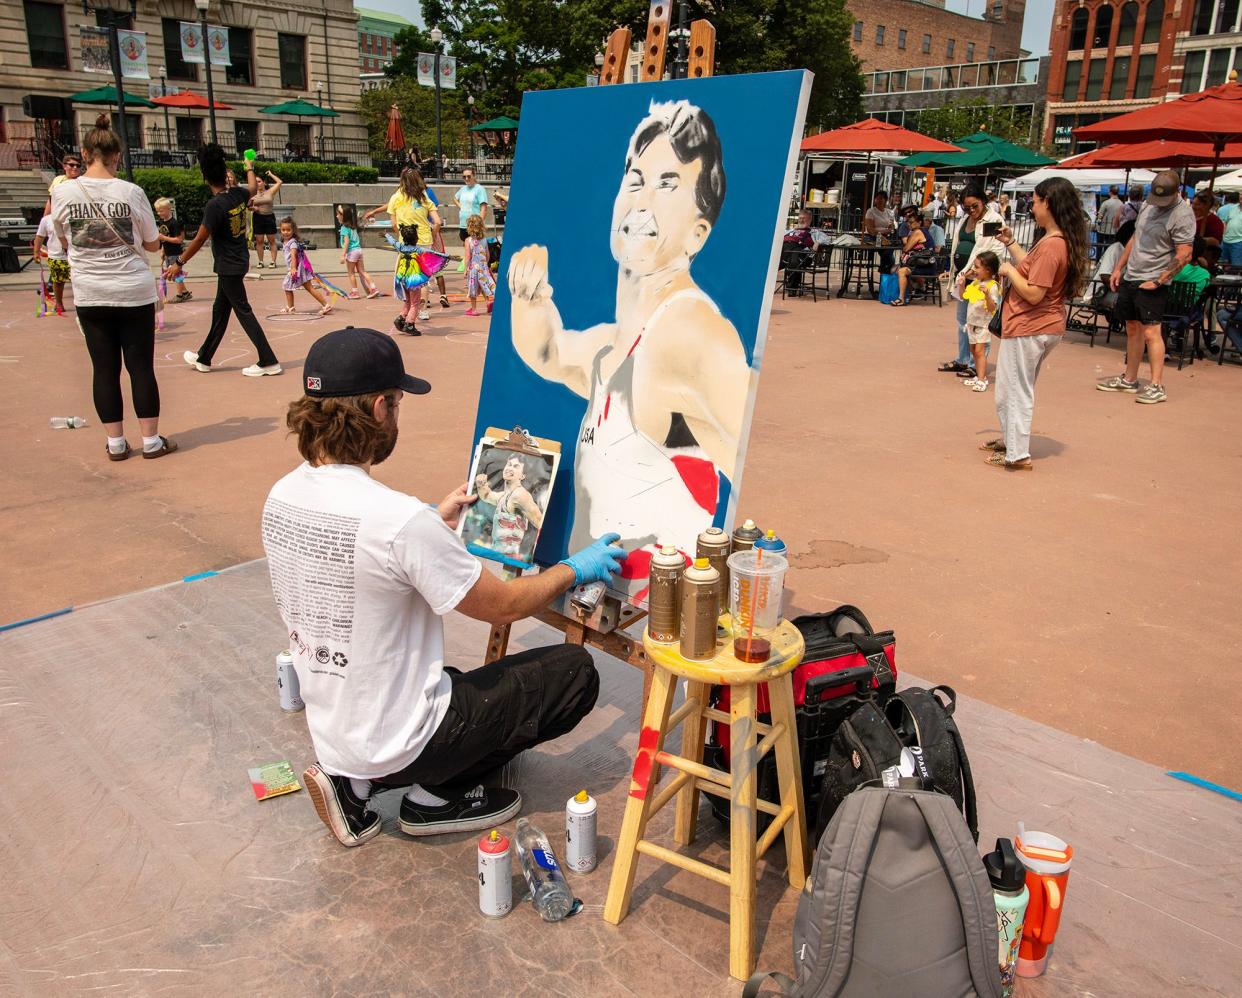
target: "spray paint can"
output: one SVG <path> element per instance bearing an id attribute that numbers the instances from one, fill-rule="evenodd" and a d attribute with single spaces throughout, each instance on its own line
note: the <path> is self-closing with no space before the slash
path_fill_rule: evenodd
<path id="1" fill-rule="evenodd" d="M 497 830 L 493 829 L 478 842 L 479 907 L 482 913 L 489 918 L 501 918 L 512 909 L 512 877 L 510 840 Z"/>
<path id="2" fill-rule="evenodd" d="M 597 864 L 596 837 L 597 802 L 584 789 L 567 801 L 566 812 L 566 866 L 573 871 L 586 873 L 594 870 Z"/>
<path id="3" fill-rule="evenodd" d="M 762 533 L 752 520 L 746 519 L 742 525 L 734 530 L 731 540 L 731 553 L 752 549 L 757 540 L 762 537 Z"/>
<path id="4" fill-rule="evenodd" d="M 729 582 L 729 575 L 727 560 L 731 550 L 731 539 L 729 534 L 719 527 L 710 527 L 699 534 L 696 543 L 696 557 L 706 557 L 711 565 L 721 574 L 721 602 L 719 610 L 722 614 L 727 608 L 727 597 Z"/>
<path id="5" fill-rule="evenodd" d="M 276 656 L 276 682 L 278 689 L 281 710 L 291 713 L 303 711 L 306 706 L 300 695 L 300 684 L 293 663 L 293 658 L 290 652 L 284 650 Z"/>
<path id="6" fill-rule="evenodd" d="M 648 604 L 648 632 L 653 640 L 670 643 L 678 641 L 681 605 L 681 580 L 685 565 L 685 558 L 675 547 L 664 544 L 652 559 L 650 566 Z"/>
<path id="7" fill-rule="evenodd" d="M 768 530 L 764 536 L 754 542 L 754 547 L 758 548 L 778 554 L 786 557 L 787 551 L 785 542 L 777 536 L 774 530 Z"/>
<path id="8" fill-rule="evenodd" d="M 719 603 L 721 596 L 720 573 L 711 566 L 708 558 L 697 558 L 692 566 L 686 569 L 682 578 L 682 609 L 680 627 L 680 653 L 685 659 L 706 660 L 715 657 Z"/>

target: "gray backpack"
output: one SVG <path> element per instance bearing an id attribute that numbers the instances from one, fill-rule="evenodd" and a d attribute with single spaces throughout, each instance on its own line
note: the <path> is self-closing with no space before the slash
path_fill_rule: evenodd
<path id="1" fill-rule="evenodd" d="M 903 780 L 901 788 L 864 787 L 846 797 L 820 840 L 806 887 L 799 902 L 792 935 L 798 980 L 772 974 L 793 998 L 998 998 L 1002 992 L 999 968 L 996 911 L 990 883 L 974 840 L 952 798 L 917 788 L 918 780 Z M 758 973 L 747 983 L 742 998 L 754 998 L 768 974 Z"/>

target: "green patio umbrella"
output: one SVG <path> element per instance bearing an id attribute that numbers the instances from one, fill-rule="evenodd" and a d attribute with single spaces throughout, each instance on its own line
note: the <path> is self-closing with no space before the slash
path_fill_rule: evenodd
<path id="1" fill-rule="evenodd" d="M 488 121 L 470 126 L 469 130 L 473 132 L 496 131 L 513 131 L 518 129 L 519 125 L 518 121 L 507 116 L 499 116 Z"/>
<path id="2" fill-rule="evenodd" d="M 1036 167 L 1054 165 L 1057 161 L 988 133 L 981 131 L 954 140 L 954 144 L 962 147 L 965 151 L 954 153 L 917 153 L 897 161 L 900 165 L 908 167 L 931 167 L 939 169 L 991 169 L 1007 167 L 1019 167 L 1031 169 Z"/>
<path id="3" fill-rule="evenodd" d="M 297 99 L 278 104 L 260 108 L 259 113 L 304 117 L 337 117 L 339 113 L 327 107 L 323 107 L 302 99 Z"/>
<path id="4" fill-rule="evenodd" d="M 114 85 L 106 85 L 71 95 L 69 99 L 73 102 L 78 103 L 106 105 L 117 105 L 117 92 Z M 125 97 L 126 106 L 153 108 L 157 106 L 150 101 L 126 92 Z"/>

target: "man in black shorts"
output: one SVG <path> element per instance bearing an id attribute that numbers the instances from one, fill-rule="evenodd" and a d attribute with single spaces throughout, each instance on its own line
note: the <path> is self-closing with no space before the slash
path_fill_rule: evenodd
<path id="1" fill-rule="evenodd" d="M 1111 288 L 1118 292 L 1117 315 L 1126 322 L 1127 336 L 1126 371 L 1097 384 L 1098 390 L 1136 394 L 1136 402 L 1150 404 L 1164 402 L 1167 397 L 1162 381 L 1165 354 L 1161 325 L 1169 292 L 1169 284 L 1190 258 L 1196 230 L 1196 220 L 1188 203 L 1182 199 L 1178 173 L 1164 170 L 1154 178 L 1145 207 L 1139 212 L 1134 235 L 1126 246 L 1110 278 Z M 1151 368 L 1151 383 L 1144 387 L 1138 382 L 1138 372 L 1145 345 Z"/>

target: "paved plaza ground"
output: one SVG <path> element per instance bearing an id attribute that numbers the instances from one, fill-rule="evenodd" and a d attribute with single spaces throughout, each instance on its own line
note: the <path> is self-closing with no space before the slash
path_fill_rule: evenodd
<path id="1" fill-rule="evenodd" d="M 1242 690 L 1226 678 L 1242 657 L 1242 616 L 1237 611 L 1242 555 L 1232 523 L 1242 502 L 1242 445 L 1233 431 L 1242 395 L 1242 369 L 1201 362 L 1167 375 L 1170 402 L 1151 407 L 1092 389 L 1095 379 L 1119 370 L 1122 349 L 1071 336 L 1053 353 L 1038 386 L 1032 473 L 1005 473 L 986 466 L 976 446 L 996 428 L 993 393 L 973 394 L 935 367 L 953 352 L 953 312 L 927 304 L 896 310 L 868 300 L 779 300 L 774 305 L 738 512 L 784 535 L 793 555 L 790 612 L 821 610 L 850 601 L 897 634 L 901 667 L 1041 722 L 1162 766 L 1238 785 L 1236 734 Z M 156 339 L 165 431 L 182 449 L 166 461 L 109 463 L 90 397 L 90 365 L 72 318 L 33 320 L 29 286 L 0 287 L 0 407 L 6 487 L 0 500 L 1 623 L 118 595 L 259 557 L 259 511 L 269 486 L 298 459 L 282 423 L 307 349 L 318 335 L 345 323 L 389 329 L 394 299 L 340 303 L 333 318 L 275 316 L 283 297 L 273 271 L 247 286 L 287 374 L 273 378 L 242 378 L 254 354 L 234 322 L 211 374 L 196 373 L 180 360 L 183 350 L 196 349 L 207 324 L 213 288 L 198 271 L 193 303 L 169 307 L 167 327 Z M 432 381 L 434 392 L 402 408 L 401 445 L 376 475 L 389 484 L 434 500 L 465 478 L 488 324 L 457 303 L 435 314 L 421 338 L 398 337 L 409 370 Z M 79 431 L 49 430 L 53 415 L 84 415 L 92 425 Z M 372 252 L 372 270 L 381 275 L 391 256 Z"/>
<path id="2" fill-rule="evenodd" d="M 477 915 L 472 835 L 412 841 L 394 828 L 398 793 L 382 798 L 385 832 L 361 850 L 343 850 L 325 833 L 304 793 L 255 804 L 244 780 L 247 766 L 287 757 L 299 772 L 313 758 L 303 718 L 277 710 L 271 663 L 284 638 L 261 559 L 259 513 L 269 485 L 298 461 L 282 420 L 314 338 L 345 323 L 389 329 L 394 300 L 341 303 L 335 317 L 276 317 L 283 296 L 272 271 L 247 286 L 287 373 L 267 379 L 241 377 L 254 352 L 234 326 L 208 375 L 181 362 L 204 335 L 213 287 L 196 275 L 193 303 L 172 307 L 156 345 L 166 432 L 182 449 L 164 460 L 110 463 L 90 400 L 90 366 L 72 318 L 33 319 L 30 285 L 0 283 L 0 408 L 5 489 L 0 496 L 0 624 L 74 606 L 74 612 L 0 634 L 7 831 L 0 839 L 0 866 L 11 872 L 0 908 L 0 994 L 312 994 L 737 995 L 741 986 L 726 979 L 727 907 L 721 888 L 646 859 L 639 868 L 633 913 L 615 929 L 600 918 L 639 725 L 640 673 L 599 653 L 601 699 L 577 731 L 518 759 L 506 777 L 525 794 L 524 813 L 555 833 L 566 797 L 585 781 L 600 801 L 601 870 L 572 880 L 585 913 L 559 926 L 544 926 L 526 904 L 498 923 Z M 1093 348 L 1073 335 L 1054 352 L 1039 382 L 1033 473 L 987 468 L 977 445 L 996 429 L 992 394 L 976 395 L 936 368 L 955 344 L 950 308 L 775 299 L 738 512 L 780 531 L 792 551 L 789 614 L 855 603 L 897 636 L 898 663 L 906 679 L 954 685 L 979 792 L 981 844 L 1015 832 L 1017 820 L 1063 834 L 1077 849 L 1061 933 L 1046 977 L 1019 985 L 1019 998 L 1232 994 L 1242 971 L 1238 803 L 1165 776 L 1173 768 L 1238 787 L 1241 552 L 1231 525 L 1242 500 L 1242 448 L 1234 434 L 1242 369 L 1203 363 L 1167 375 L 1170 402 L 1149 408 L 1092 387 L 1121 364 L 1120 344 Z M 434 392 L 403 404 L 398 450 L 375 474 L 389 485 L 435 500 L 465 478 L 488 326 L 458 302 L 399 343 L 409 370 L 432 381 Z M 780 848 L 764 859 L 758 906 L 759 966 L 790 972 L 794 892 L 783 889 Z M 448 662 L 468 669 L 480 660 L 487 627 L 453 614 L 446 621 Z M 713 863 L 726 858 L 719 827 L 704 808 L 693 853 Z M 515 628 L 514 649 L 558 639 L 529 622 Z M 87 429 L 51 431 L 52 415 L 86 415 Z M 656 819 L 655 838 L 668 840 L 668 812 Z"/>

